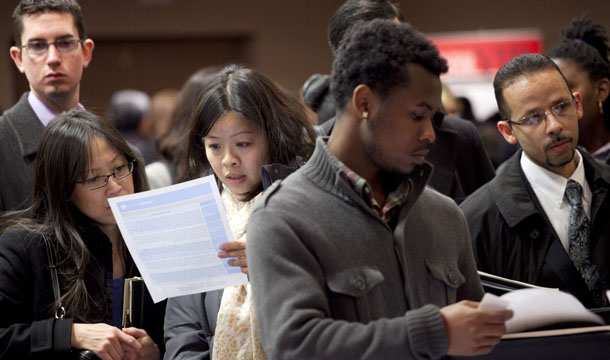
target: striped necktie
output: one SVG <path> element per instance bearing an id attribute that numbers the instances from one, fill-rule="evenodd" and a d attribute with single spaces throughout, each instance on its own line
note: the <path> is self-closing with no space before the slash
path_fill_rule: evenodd
<path id="1" fill-rule="evenodd" d="M 582 202 L 582 188 L 580 184 L 573 180 L 569 180 L 566 187 L 565 195 L 570 205 L 569 226 L 568 230 L 569 242 L 569 256 L 575 266 L 580 273 L 590 291 L 593 296 L 595 303 L 599 306 L 603 305 L 599 281 L 599 273 L 597 267 L 593 261 L 592 252 L 590 246 L 590 222 L 585 213 Z"/>

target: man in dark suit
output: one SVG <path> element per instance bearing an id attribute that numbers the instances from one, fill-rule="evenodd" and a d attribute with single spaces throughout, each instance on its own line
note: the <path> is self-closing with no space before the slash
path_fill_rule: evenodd
<path id="1" fill-rule="evenodd" d="M 567 82 L 555 63 L 545 56 L 538 54 L 525 54 L 512 59 L 499 70 L 494 80 L 494 90 L 502 119 L 497 126 L 506 141 L 512 144 L 520 143 L 521 149 L 501 166 L 496 177 L 466 199 L 461 205 L 468 222 L 478 268 L 496 275 L 571 292 L 587 307 L 607 306 L 605 292 L 610 286 L 610 224 L 608 220 L 610 215 L 610 168 L 597 162 L 584 151 L 577 150 L 579 119 L 582 115 L 581 95 L 571 91 Z"/>
<path id="2" fill-rule="evenodd" d="M 40 136 L 45 126 L 60 112 L 79 107 L 79 89 L 83 70 L 90 63 L 94 44 L 91 39 L 87 39 L 81 10 L 79 5 L 73 0 L 41 1 L 22 0 L 13 12 L 14 45 L 10 49 L 10 54 L 19 71 L 25 74 L 30 86 L 30 92 L 24 94 L 17 103 L 0 117 L 0 166 L 3 174 L 0 178 L 0 212 L 24 207 L 32 196 L 34 165 Z"/>
<path id="3" fill-rule="evenodd" d="M 434 171 L 429 179 L 428 184 L 440 192 L 452 198 L 459 204 L 468 195 L 493 178 L 495 174 L 493 167 L 477 129 L 472 122 L 438 113 L 435 117 L 433 126 L 437 137 L 425 159 L 434 166 Z M 344 34 L 353 25 L 360 21 L 370 21 L 374 19 L 387 19 L 398 22 L 403 18 L 395 5 L 388 1 L 358 0 L 348 0 L 339 8 L 331 18 L 328 31 L 329 41 L 333 54 L 336 54 Z M 329 89 L 328 75 L 315 74 L 305 84 L 303 91 L 306 103 L 313 109 L 317 110 L 319 120 L 325 120 L 316 128 L 319 135 L 329 136 L 335 124 L 335 117 L 326 120 L 331 112 L 334 114 L 334 104 Z"/>

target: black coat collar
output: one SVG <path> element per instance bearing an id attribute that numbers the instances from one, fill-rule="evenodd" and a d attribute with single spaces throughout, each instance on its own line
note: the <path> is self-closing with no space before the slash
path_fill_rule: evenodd
<path id="1" fill-rule="evenodd" d="M 489 183 L 490 191 L 500 212 L 510 227 L 515 226 L 529 216 L 540 213 L 530 194 L 533 193 L 529 184 L 520 166 L 520 160 L 523 150 L 519 150 L 499 168 L 496 177 Z M 581 149 L 580 151 L 585 169 L 585 174 L 587 181 L 591 187 L 594 197 L 595 202 L 596 189 L 601 188 L 610 188 L 610 169 L 598 163 L 587 153 Z M 596 207 L 592 206 L 592 215 Z"/>

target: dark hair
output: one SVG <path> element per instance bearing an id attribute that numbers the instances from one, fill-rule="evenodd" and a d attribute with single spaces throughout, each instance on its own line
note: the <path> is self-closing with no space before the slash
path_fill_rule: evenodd
<path id="1" fill-rule="evenodd" d="M 306 106 L 316 113 L 318 121 L 318 125 L 322 124 L 335 116 L 335 109 L 336 107 L 334 99 L 330 91 L 330 76 L 326 74 L 314 74 L 303 84 L 302 91 L 303 99 Z"/>
<path id="2" fill-rule="evenodd" d="M 78 321 L 94 322 L 103 320 L 105 315 L 103 305 L 94 303 L 90 294 L 105 288 L 95 268 L 96 259 L 92 259 L 84 238 L 85 232 L 96 224 L 69 201 L 77 183 L 87 178 L 91 143 L 94 137 L 101 137 L 129 160 L 136 160 L 135 155 L 117 131 L 109 122 L 83 110 L 71 110 L 57 116 L 45 129 L 42 134 L 36 160 L 33 198 L 29 207 L 24 210 L 6 213 L 0 222 L 0 233 L 10 228 L 24 228 L 35 234 L 43 235 L 58 253 L 59 272 L 63 289 L 62 300 L 68 316 Z M 134 165 L 133 177 L 134 191 L 142 191 L 148 188 L 143 164 L 137 160 Z M 95 290 L 89 287 L 99 285 Z"/>
<path id="3" fill-rule="evenodd" d="M 311 154 L 315 135 L 307 120 L 303 106 L 300 102 L 287 94 L 259 72 L 236 65 L 228 65 L 218 73 L 200 97 L 192 113 L 191 128 L 189 137 L 186 164 L 187 171 L 186 180 L 213 173 L 204 149 L 202 138 L 207 135 L 217 121 L 225 114 L 232 111 L 255 124 L 264 136 L 269 147 L 269 156 L 271 163 L 290 164 L 300 157 L 306 158 Z M 262 190 L 262 185 L 244 197 L 244 201 L 250 200 Z"/>
<path id="4" fill-rule="evenodd" d="M 111 121 L 114 126 L 122 133 L 136 132 L 141 124 L 142 120 L 150 111 L 150 96 L 144 92 L 137 90 L 125 89 L 117 91 L 113 94 L 109 103 L 106 113 L 106 118 Z"/>
<path id="5" fill-rule="evenodd" d="M 24 30 L 23 19 L 26 16 L 43 13 L 49 13 L 53 12 L 62 13 L 69 13 L 71 14 L 81 40 L 86 39 L 86 31 L 83 17 L 81 9 L 78 3 L 74 0 L 21 0 L 20 2 L 14 10 L 12 15 L 13 23 L 13 31 L 14 41 L 16 46 L 21 46 L 21 36 Z"/>
<path id="6" fill-rule="evenodd" d="M 501 120 L 509 120 L 511 112 L 506 104 L 503 93 L 504 89 L 511 85 L 522 76 L 526 76 L 546 70 L 556 70 L 564 80 L 568 89 L 570 89 L 568 83 L 563 74 L 555 63 L 548 57 L 541 54 L 530 53 L 517 56 L 507 62 L 500 68 L 495 76 L 493 83 L 495 95 L 500 115 Z"/>
<path id="7" fill-rule="evenodd" d="M 174 109 L 172 113 L 168 130 L 165 134 L 160 134 L 157 140 L 157 147 L 160 155 L 176 166 L 178 174 L 178 178 L 185 178 L 186 170 L 183 165 L 187 164 L 182 159 L 186 156 L 188 135 L 192 113 L 195 108 L 198 98 L 203 91 L 209 84 L 219 70 L 217 67 L 206 67 L 198 71 L 189 78 L 183 86 L 178 95 Z"/>
<path id="8" fill-rule="evenodd" d="M 608 44 L 608 37 L 603 26 L 595 24 L 589 19 L 582 17 L 581 18 L 573 19 L 569 25 L 561 31 L 561 35 L 560 42 L 551 48 L 547 54 L 550 58 L 565 59 L 573 61 L 589 74 L 590 81 L 596 81 L 602 78 L 610 78 L 610 65 L 608 57 L 610 53 L 610 48 Z M 610 96 L 608 96 L 603 104 L 603 113 L 605 128 L 610 131 Z"/>
<path id="9" fill-rule="evenodd" d="M 361 84 L 367 85 L 379 96 L 383 99 L 397 87 L 407 86 L 409 81 L 407 64 L 417 64 L 436 75 L 440 75 L 448 70 L 446 60 L 441 57 L 436 47 L 420 33 L 408 24 L 404 23 L 397 24 L 389 20 L 378 19 L 367 23 L 362 23 L 351 28 L 341 44 L 334 62 L 331 77 L 331 88 L 337 104 L 337 110 L 343 110 L 354 89 Z"/>
<path id="10" fill-rule="evenodd" d="M 328 37 L 331 48 L 335 56 L 342 40 L 349 28 L 358 22 L 363 21 L 367 22 L 376 19 L 386 19 L 391 20 L 395 18 L 403 19 L 397 6 L 387 0 L 347 0 L 331 17 L 328 29 Z"/>

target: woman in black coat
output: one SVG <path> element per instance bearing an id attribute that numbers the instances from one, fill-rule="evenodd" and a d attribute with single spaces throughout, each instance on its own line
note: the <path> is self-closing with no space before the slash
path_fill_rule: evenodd
<path id="1" fill-rule="evenodd" d="M 161 356 L 158 347 L 145 330 L 134 328 L 120 329 L 122 309 L 122 281 L 137 271 L 127 251 L 108 203 L 108 198 L 146 190 L 147 184 L 143 167 L 117 131 L 108 123 L 91 114 L 81 110 L 72 110 L 59 116 L 48 125 L 42 135 L 35 168 L 35 185 L 32 203 L 27 209 L 3 215 L 0 219 L 0 328 L 0 359 L 21 359 L 28 358 L 61 359 L 70 358 L 70 351 L 88 350 L 102 359 L 157 359 Z"/>

